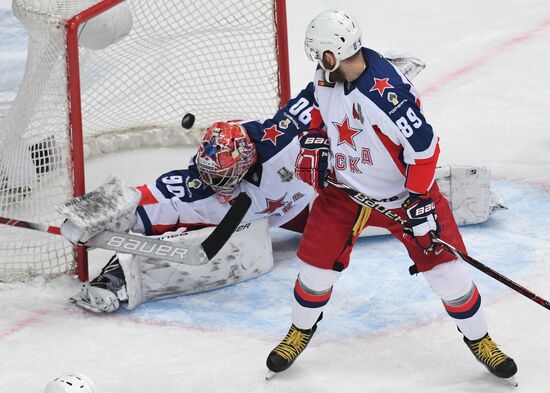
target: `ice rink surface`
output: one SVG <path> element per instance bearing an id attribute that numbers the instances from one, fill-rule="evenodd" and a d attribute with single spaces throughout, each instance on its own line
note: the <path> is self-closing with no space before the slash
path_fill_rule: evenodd
<path id="1" fill-rule="evenodd" d="M 361 239 L 353 253 L 351 266 L 338 282 L 314 340 L 292 368 L 266 383 L 265 357 L 288 331 L 293 284 L 297 267 L 295 252 L 300 237 L 278 230 L 273 235 L 275 267 L 271 274 L 221 290 L 147 304 L 111 315 L 94 315 L 71 306 L 66 298 L 79 290 L 79 283 L 70 276 L 51 280 L 35 279 L 27 283 L 0 284 L 0 393 L 40 393 L 49 380 L 68 371 L 80 371 L 96 381 L 97 393 L 274 392 L 479 393 L 508 392 L 549 393 L 550 312 L 471 268 L 483 298 L 491 335 L 518 363 L 518 389 L 494 378 L 472 357 L 452 323 L 422 277 L 408 276 L 409 261 L 399 243 L 387 236 Z M 548 116 L 550 105 L 550 3 L 546 0 L 473 1 L 447 2 L 432 0 L 363 1 L 287 0 L 293 93 L 299 91 L 311 79 L 314 68 L 303 53 L 303 34 L 307 22 L 324 9 L 335 8 L 347 10 L 361 22 L 365 45 L 382 52 L 393 48 L 409 52 L 425 60 L 428 66 L 414 81 L 423 96 L 426 115 L 441 139 L 441 164 L 483 165 L 493 170 L 492 187 L 508 210 L 499 211 L 483 224 L 461 228 L 471 255 L 544 297 L 550 299 L 550 121 Z M 177 147 L 124 152 L 88 160 L 88 190 L 98 185 L 109 171 L 136 185 L 149 181 L 164 171 L 184 166 L 193 149 Z M 14 98 L 24 70 L 26 41 L 24 29 L 11 14 L 11 1 L 0 0 L 0 120 Z M 92 255 L 92 275 L 98 272 L 109 253 L 95 251 Z"/>

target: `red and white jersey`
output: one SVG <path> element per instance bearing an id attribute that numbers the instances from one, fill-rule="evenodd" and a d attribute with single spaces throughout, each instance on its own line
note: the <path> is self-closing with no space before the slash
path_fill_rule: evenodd
<path id="1" fill-rule="evenodd" d="M 362 52 L 368 66 L 354 83 L 327 83 L 324 78 L 324 71 L 319 68 L 315 76 L 315 98 L 331 142 L 332 162 L 337 180 L 381 202 L 387 207 L 392 208 L 399 207 L 410 191 L 423 194 L 430 188 L 434 180 L 436 163 L 439 154 L 438 139 L 422 114 L 419 97 L 416 90 L 397 68 L 375 51 L 363 47 Z"/>

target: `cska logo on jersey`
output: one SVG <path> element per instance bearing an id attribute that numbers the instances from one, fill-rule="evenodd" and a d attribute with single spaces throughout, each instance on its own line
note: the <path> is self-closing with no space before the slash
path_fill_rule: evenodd
<path id="1" fill-rule="evenodd" d="M 342 124 L 333 122 L 334 126 L 338 129 L 338 146 L 345 143 L 349 146 L 356 150 L 355 142 L 354 141 L 354 137 L 362 131 L 362 129 L 357 129 L 349 127 L 349 120 L 346 114 Z"/>
<path id="2" fill-rule="evenodd" d="M 378 91 L 381 97 L 382 97 L 385 90 L 389 89 L 394 87 L 389 83 L 389 78 L 380 79 L 376 78 L 374 78 L 374 84 L 372 88 L 371 87 L 370 92 L 374 91 Z"/>
<path id="3" fill-rule="evenodd" d="M 264 129 L 264 134 L 261 140 L 262 141 L 270 141 L 275 145 L 276 145 L 278 137 L 284 134 L 284 133 L 278 130 L 275 124 L 272 127 Z"/>

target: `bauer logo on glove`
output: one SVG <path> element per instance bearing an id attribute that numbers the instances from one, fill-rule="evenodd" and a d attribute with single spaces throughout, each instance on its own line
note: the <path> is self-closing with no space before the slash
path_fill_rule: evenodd
<path id="1" fill-rule="evenodd" d="M 300 150 L 295 162 L 295 174 L 297 178 L 312 186 L 317 192 L 328 186 L 327 180 L 329 169 L 330 147 L 330 141 L 325 130 L 317 129 L 311 129 L 304 132 L 299 136 Z"/>
<path id="2" fill-rule="evenodd" d="M 435 245 L 432 240 L 439 235 L 440 227 L 437 218 L 435 202 L 427 195 L 417 194 L 411 192 L 409 196 L 402 205 L 406 213 L 408 220 L 408 224 L 405 229 L 405 234 L 413 237 L 419 247 L 423 249 L 426 254 L 435 251 Z"/>
<path id="3" fill-rule="evenodd" d="M 321 137 L 307 136 L 301 145 L 306 146 L 311 149 L 313 144 L 314 145 L 318 145 L 322 146 L 324 145 L 329 146 L 330 144 L 330 140 L 326 137 Z"/>

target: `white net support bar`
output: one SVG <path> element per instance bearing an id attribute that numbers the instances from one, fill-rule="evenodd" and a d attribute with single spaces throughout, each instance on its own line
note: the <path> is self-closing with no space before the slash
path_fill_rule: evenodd
<path id="1" fill-rule="evenodd" d="M 128 0 L 103 11 L 117 0 L 13 0 L 13 12 L 25 26 L 30 36 L 26 73 L 17 97 L 0 126 L 0 216 L 59 226 L 61 219 L 54 210 L 55 205 L 72 198 L 81 175 L 73 170 L 80 157 L 73 157 L 72 134 L 80 132 L 78 122 L 71 120 L 75 110 L 81 111 L 85 156 L 144 146 L 195 143 L 200 137 L 200 131 L 216 120 L 247 119 L 262 119 L 273 115 L 281 101 L 281 85 L 289 82 L 281 79 L 276 12 L 282 1 L 278 0 Z M 74 267 L 73 248 L 59 237 L 8 227 L 0 227 L 0 280 L 12 280 L 40 274 L 55 274 L 72 271 Z M 83 24 L 79 28 L 79 68 L 71 61 L 67 62 L 67 25 L 74 17 L 93 6 L 103 12 Z M 196 123 L 192 131 L 181 129 L 181 119 L 186 112 L 196 115 Z M 70 95 L 74 95 L 74 72 L 80 83 L 80 109 L 70 102 Z"/>

